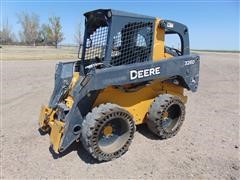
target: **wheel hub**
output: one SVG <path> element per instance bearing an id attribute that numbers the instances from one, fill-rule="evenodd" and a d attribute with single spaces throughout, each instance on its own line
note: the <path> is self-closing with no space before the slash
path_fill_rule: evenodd
<path id="1" fill-rule="evenodd" d="M 163 120 L 167 120 L 169 115 L 169 114 L 166 110 L 163 114 Z"/>
<path id="2" fill-rule="evenodd" d="M 165 129 L 167 131 L 172 131 L 176 126 L 179 120 L 179 118 L 181 115 L 181 110 L 179 105 L 177 104 L 173 104 L 168 107 L 167 111 L 163 112 L 163 116 L 162 114 L 163 120 L 162 125 Z"/>
<path id="3" fill-rule="evenodd" d="M 108 137 L 112 135 L 113 131 L 113 129 L 111 125 L 112 124 L 108 124 L 108 125 L 104 127 L 103 132 L 104 136 Z"/>

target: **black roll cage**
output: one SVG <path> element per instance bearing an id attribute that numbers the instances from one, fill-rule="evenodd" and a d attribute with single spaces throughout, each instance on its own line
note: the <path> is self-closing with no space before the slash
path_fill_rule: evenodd
<path id="1" fill-rule="evenodd" d="M 85 26 L 84 39 L 83 44 L 79 45 L 79 49 L 78 54 L 79 62 L 76 69 L 83 75 L 87 73 L 85 67 L 87 64 L 84 59 L 85 56 L 87 39 L 97 28 L 107 26 L 109 27 L 109 32 L 108 32 L 106 48 L 105 53 L 110 52 L 106 50 L 110 48 L 108 44 L 109 44 L 109 39 L 113 36 L 111 30 L 111 24 L 117 20 L 121 20 L 122 22 L 123 18 L 127 20 L 129 19 L 132 21 L 133 18 L 136 18 L 136 20 L 143 19 L 148 19 L 154 22 L 155 18 L 146 16 L 129 13 L 125 12 L 108 9 L 99 9 L 97 10 L 91 11 L 84 14 L 85 18 Z M 190 53 L 189 42 L 189 37 L 188 30 L 187 26 L 177 22 L 169 20 L 161 20 L 158 26 L 165 29 L 165 34 L 176 34 L 180 37 L 181 45 L 181 55 L 189 55 Z M 109 57 L 109 53 L 104 56 Z M 108 62 L 104 62 L 105 66 Z M 81 52 L 81 58 L 80 55 L 80 50 Z"/>

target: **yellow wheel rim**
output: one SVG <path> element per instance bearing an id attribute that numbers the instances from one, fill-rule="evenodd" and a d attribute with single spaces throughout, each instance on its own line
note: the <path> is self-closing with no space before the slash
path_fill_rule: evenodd
<path id="1" fill-rule="evenodd" d="M 163 119 L 166 120 L 167 119 L 169 114 L 168 113 L 167 111 L 163 113 Z"/>
<path id="2" fill-rule="evenodd" d="M 103 134 L 106 136 L 110 136 L 112 134 L 113 130 L 112 126 L 110 125 L 106 125 L 108 126 L 104 127 Z"/>

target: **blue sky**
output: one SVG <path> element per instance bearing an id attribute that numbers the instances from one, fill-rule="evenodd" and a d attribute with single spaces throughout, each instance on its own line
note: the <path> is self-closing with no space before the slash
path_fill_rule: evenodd
<path id="1" fill-rule="evenodd" d="M 40 23 L 48 23 L 48 17 L 53 15 L 61 17 L 62 25 L 63 25 L 64 39 L 63 43 L 67 44 L 74 43 L 74 33 L 78 22 L 84 23 L 83 13 L 92 10 L 100 8 L 110 8 L 132 12 L 146 15 L 159 17 L 165 19 L 169 19 L 180 22 L 187 25 L 189 27 L 190 35 L 190 45 L 192 49 L 205 49 L 228 50 L 239 50 L 240 43 L 239 42 L 239 1 L 233 1 L 229 0 L 223 1 L 209 1 L 205 0 L 191 1 L 146 1 L 135 1 L 137 0 L 128 1 L 124 0 L 120 1 L 81 1 L 45 1 L 47 0 L 40 1 L 36 0 L 28 1 L 27 0 L 23 1 L 2 0 L 2 18 L 3 24 L 7 19 L 15 34 L 17 34 L 21 28 L 17 21 L 17 14 L 23 11 L 29 13 L 33 12 L 39 15 Z"/>

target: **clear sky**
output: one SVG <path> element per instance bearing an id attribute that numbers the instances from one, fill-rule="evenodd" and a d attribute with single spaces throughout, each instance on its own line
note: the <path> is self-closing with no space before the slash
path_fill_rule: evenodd
<path id="1" fill-rule="evenodd" d="M 63 25 L 64 39 L 63 43 L 68 44 L 74 43 L 74 33 L 78 22 L 84 23 L 83 13 L 92 10 L 100 8 L 110 8 L 132 12 L 152 16 L 160 17 L 164 19 L 168 19 L 180 22 L 187 25 L 189 27 L 190 37 L 190 43 L 191 49 L 204 49 L 227 50 L 239 50 L 240 43 L 239 34 L 239 0 L 211 1 L 203 0 L 167 1 L 135 0 L 129 1 L 125 0 L 99 1 L 95 0 L 95 1 L 88 0 L 84 1 L 53 1 L 41 0 L 43 1 L 35 0 L 16 1 L 10 0 L 1 0 L 2 23 L 4 23 L 7 19 L 16 35 L 18 33 L 21 27 L 17 22 L 17 14 L 23 11 L 29 13 L 33 12 L 39 15 L 40 23 L 48 23 L 48 17 L 53 15 L 61 17 L 62 25 Z"/>

